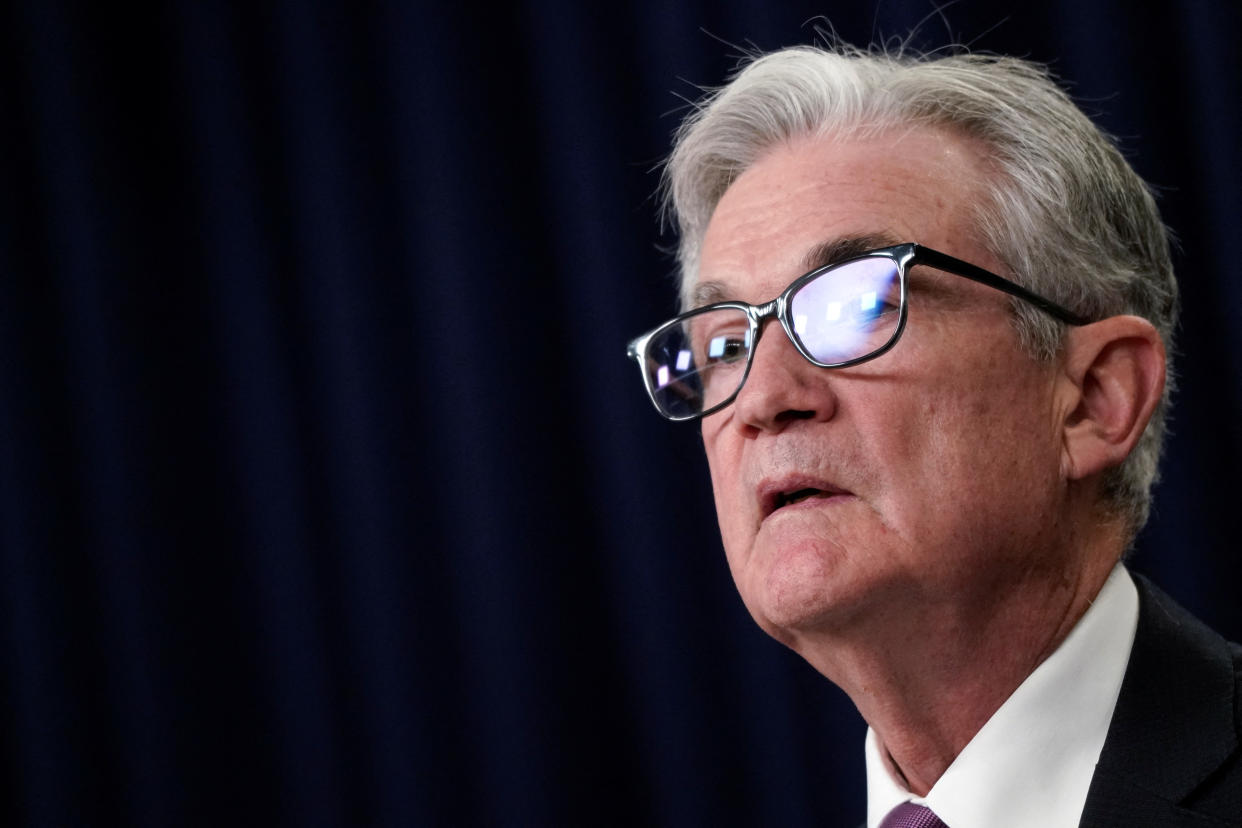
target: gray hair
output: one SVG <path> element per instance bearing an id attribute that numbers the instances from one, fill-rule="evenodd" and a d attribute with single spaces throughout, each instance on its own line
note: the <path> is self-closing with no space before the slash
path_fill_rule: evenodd
<path id="1" fill-rule="evenodd" d="M 803 136 L 861 137 L 892 127 L 927 126 L 948 129 L 983 143 L 993 173 L 974 215 L 977 240 L 1006 266 L 1017 281 L 1090 319 L 1130 313 L 1149 320 L 1159 331 L 1170 357 L 1179 305 L 1167 234 L 1150 190 L 1113 144 L 1053 81 L 1045 67 L 1015 58 L 966 54 L 931 57 L 865 51 L 846 46 L 827 48 L 802 46 L 751 58 L 723 88 L 708 92 L 680 126 L 664 174 L 665 209 L 675 215 L 680 233 L 678 254 L 683 308 L 693 291 L 702 239 L 715 207 L 733 181 L 775 145 Z M 1171 369 L 1163 397 L 1131 456 L 1104 477 L 1104 504 L 1125 522 L 1130 540 L 1147 520 L 1173 386 Z M 1034 358 L 1048 360 L 1057 355 L 1065 326 L 1026 304 L 1014 301 L 1015 324 L 1023 345 Z"/>

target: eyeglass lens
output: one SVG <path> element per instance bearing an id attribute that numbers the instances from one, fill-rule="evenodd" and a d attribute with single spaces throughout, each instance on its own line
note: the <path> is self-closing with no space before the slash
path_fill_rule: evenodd
<path id="1" fill-rule="evenodd" d="M 787 308 L 790 325 L 805 351 L 820 363 L 836 364 L 862 358 L 887 346 L 899 325 L 900 285 L 898 263 L 889 257 L 866 257 L 828 268 L 798 287 L 789 298 Z M 743 383 L 754 340 L 749 314 L 738 308 L 718 308 L 688 314 L 656 333 L 647 344 L 646 367 L 656 403 L 667 415 L 677 419 L 695 416 L 729 399 Z"/>

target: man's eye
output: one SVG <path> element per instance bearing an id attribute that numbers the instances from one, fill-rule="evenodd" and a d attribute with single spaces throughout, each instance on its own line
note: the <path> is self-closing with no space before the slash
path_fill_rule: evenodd
<path id="1" fill-rule="evenodd" d="M 873 299 L 859 301 L 852 321 L 858 324 L 870 323 L 889 313 L 896 312 L 899 307 L 894 303 Z"/>
<path id="2" fill-rule="evenodd" d="M 867 292 L 852 297 L 846 301 L 830 302 L 826 305 L 822 321 L 830 325 L 846 325 L 855 327 L 870 324 L 890 313 L 896 312 L 899 308 L 896 301 L 890 301 L 889 297 L 877 292 Z"/>
<path id="3" fill-rule="evenodd" d="M 898 312 L 899 308 L 897 301 L 891 301 L 885 296 L 874 293 L 866 293 L 843 301 L 839 300 L 824 302 L 820 307 L 801 305 L 802 313 L 795 312 L 792 319 L 795 332 L 800 336 L 807 335 L 812 330 L 857 329 L 872 325 L 889 314 Z"/>
<path id="4" fill-rule="evenodd" d="M 732 363 L 745 359 L 747 351 L 746 339 L 745 334 L 737 334 L 731 333 L 712 337 L 707 343 L 705 364 Z"/>

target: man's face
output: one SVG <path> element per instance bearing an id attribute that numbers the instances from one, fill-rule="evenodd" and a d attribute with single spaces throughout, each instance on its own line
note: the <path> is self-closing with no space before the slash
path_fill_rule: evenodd
<path id="1" fill-rule="evenodd" d="M 965 623 L 1034 572 L 1061 565 L 1047 537 L 1063 496 L 1054 379 L 1058 367 L 1036 362 L 1020 350 L 1004 294 L 925 266 L 911 271 L 908 327 L 893 351 L 848 369 L 817 369 L 800 356 L 777 324 L 769 324 L 758 343 L 749 379 L 732 406 L 703 420 L 702 429 L 727 559 L 743 600 L 763 629 L 792 645 L 801 633 L 902 618 L 901 623 Z M 714 213 L 703 242 L 698 285 L 709 295 L 760 303 L 771 299 L 816 263 L 814 251 L 828 243 L 862 238 L 866 246 L 915 241 L 1003 274 L 1006 268 L 975 241 L 969 218 L 985 173 L 972 142 L 942 132 L 925 129 L 893 132 L 863 141 L 806 139 L 772 149 L 729 188 Z"/>

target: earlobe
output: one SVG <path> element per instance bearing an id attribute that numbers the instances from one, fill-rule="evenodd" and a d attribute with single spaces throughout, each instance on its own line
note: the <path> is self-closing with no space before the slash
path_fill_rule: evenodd
<path id="1" fill-rule="evenodd" d="M 1067 335 L 1064 356 L 1064 376 L 1067 396 L 1063 424 L 1063 470 L 1068 480 L 1084 479 L 1121 464 L 1138 441 L 1162 396 L 1165 382 L 1166 356 L 1162 338 L 1149 321 L 1135 316 L 1117 316 L 1071 330 Z"/>

